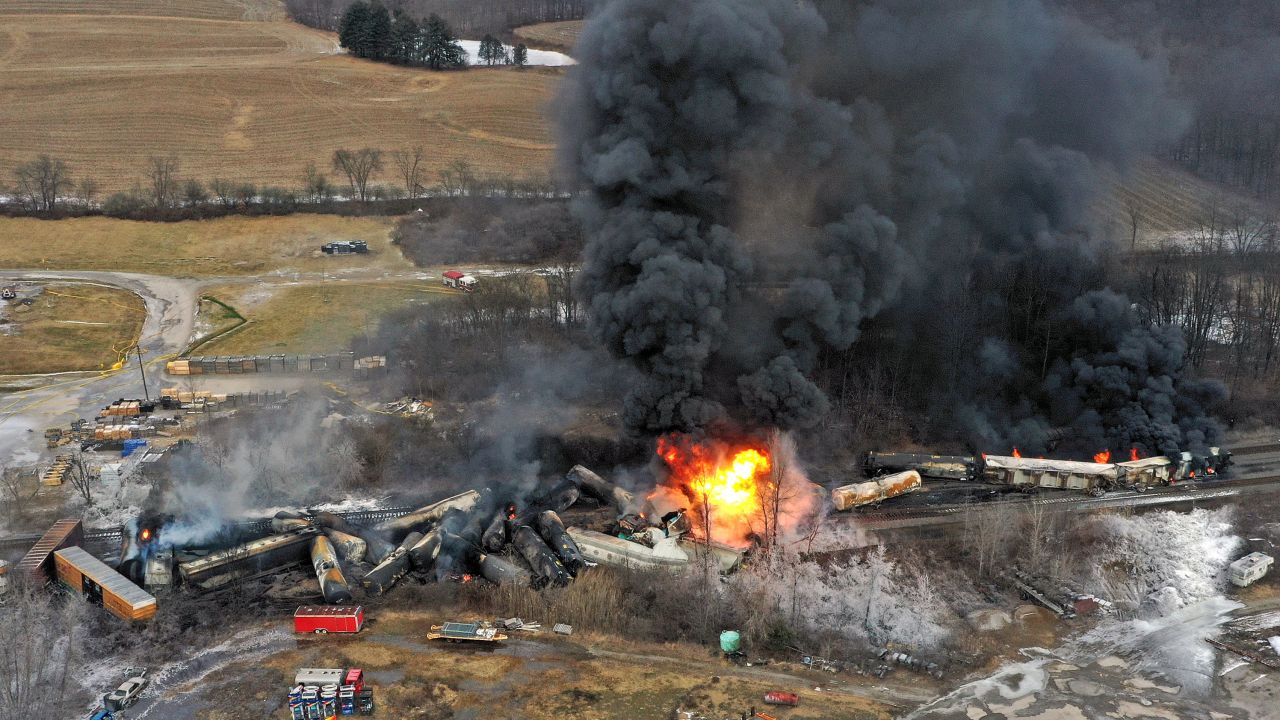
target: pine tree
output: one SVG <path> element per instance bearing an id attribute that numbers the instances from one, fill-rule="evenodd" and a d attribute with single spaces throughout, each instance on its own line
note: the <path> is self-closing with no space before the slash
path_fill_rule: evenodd
<path id="1" fill-rule="evenodd" d="M 400 9 L 396 9 L 392 19 L 391 38 L 391 46 L 388 53 L 392 60 L 405 64 L 413 64 L 417 62 L 419 57 L 418 47 L 419 26 L 407 13 Z"/>
<path id="2" fill-rule="evenodd" d="M 489 65 L 504 64 L 508 62 L 506 49 L 502 42 L 487 33 L 481 41 L 479 48 L 479 59 Z"/>
<path id="3" fill-rule="evenodd" d="M 369 3 L 358 1 L 351 4 L 344 13 L 339 25 L 339 40 L 340 46 L 357 57 L 366 57 L 367 37 L 367 30 L 370 8 Z"/>
<path id="4" fill-rule="evenodd" d="M 467 53 L 453 36 L 450 29 L 443 19 L 433 13 L 427 20 L 423 28 L 423 46 L 424 60 L 427 66 L 435 70 L 465 67 L 467 63 Z"/>
<path id="5" fill-rule="evenodd" d="M 391 31 L 392 27 L 391 16 L 386 7 L 378 2 L 374 2 L 370 7 L 367 21 L 368 49 L 366 56 L 376 60 L 387 58 L 392 45 Z"/>
<path id="6" fill-rule="evenodd" d="M 528 49 L 522 42 L 514 47 L 512 55 L 512 63 L 517 67 L 522 68 L 526 66 L 528 61 Z"/>

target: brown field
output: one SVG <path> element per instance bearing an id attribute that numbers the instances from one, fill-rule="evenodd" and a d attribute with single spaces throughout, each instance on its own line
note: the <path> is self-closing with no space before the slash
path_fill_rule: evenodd
<path id="1" fill-rule="evenodd" d="M 0 375 L 109 369 L 137 339 L 145 318 L 145 305 L 140 297 L 128 291 L 96 285 L 76 283 L 45 286 L 30 306 L 11 304 L 0 312 L 0 317 L 10 322 L 0 326 Z"/>
<path id="2" fill-rule="evenodd" d="M 357 218 L 311 214 L 274 217 L 235 217 L 172 223 L 153 223 L 94 217 L 47 221 L 25 218 L 0 218 L 0 268 L 26 268 L 129 271 L 182 277 L 259 274 L 272 271 L 314 272 L 357 268 L 390 270 L 411 268 L 410 264 L 390 242 L 389 235 L 395 221 L 389 218 Z M 325 256 L 318 249 L 329 240 L 362 239 L 370 243 L 369 255 Z"/>
<path id="3" fill-rule="evenodd" d="M 532 47 L 544 48 L 563 51 L 571 51 L 576 44 L 585 23 L 580 20 L 543 23 L 516 28 L 513 33 Z"/>
<path id="4" fill-rule="evenodd" d="M 275 353 L 321 353 L 346 349 L 352 338 L 362 334 L 376 332 L 381 318 L 387 311 L 413 303 L 434 302 L 454 294 L 433 282 L 357 283 L 332 281 L 328 283 L 274 287 L 240 285 L 210 288 L 206 293 L 233 306 L 248 322 L 241 327 L 200 347 L 200 355 Z"/>
<path id="5" fill-rule="evenodd" d="M 545 110 L 562 71 L 554 69 L 475 69 L 464 72 L 436 73 L 356 60 L 338 52 L 335 36 L 278 19 L 278 6 L 264 0 L 196 0 L 181 3 L 153 0 L 11 0 L 0 5 L 0 169 L 45 152 L 68 161 L 76 177 L 93 177 L 105 191 L 127 189 L 140 179 L 148 155 L 174 155 L 180 159 L 181 175 L 205 180 L 220 177 L 296 188 L 309 161 L 328 172 L 334 148 L 372 146 L 389 151 L 421 144 L 426 148 L 431 173 L 458 159 L 467 161 L 483 172 L 519 177 L 547 175 L 552 164 L 553 144 Z M 375 181 L 398 185 L 391 159 Z"/>
<path id="6" fill-rule="evenodd" d="M 1240 208 L 1262 217 L 1270 214 L 1255 199 L 1194 175 L 1173 164 L 1151 158 L 1138 161 L 1129 177 L 1110 176 L 1112 191 L 1099 210 L 1110 225 L 1112 236 L 1127 241 L 1131 236 L 1129 208 L 1136 205 L 1140 214 L 1138 238 L 1138 246 L 1152 246 L 1166 240 L 1181 237 L 1196 230 L 1204 219 L 1208 207 L 1216 207 L 1217 211 L 1230 216 Z"/>

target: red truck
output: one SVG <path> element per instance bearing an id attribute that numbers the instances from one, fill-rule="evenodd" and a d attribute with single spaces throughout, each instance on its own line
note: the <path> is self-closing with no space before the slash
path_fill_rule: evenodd
<path id="1" fill-rule="evenodd" d="M 364 622 L 364 612 L 362 606 L 301 606 L 294 612 L 295 632 L 324 634 L 329 632 L 342 633 L 357 633 L 362 629 Z"/>

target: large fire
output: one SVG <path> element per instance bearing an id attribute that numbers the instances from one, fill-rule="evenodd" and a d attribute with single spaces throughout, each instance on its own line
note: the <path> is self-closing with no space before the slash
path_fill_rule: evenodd
<path id="1" fill-rule="evenodd" d="M 1111 462 L 1111 451 L 1108 449 L 1095 454 L 1093 457 L 1093 462 L 1101 464 L 1107 464 Z"/>
<path id="2" fill-rule="evenodd" d="M 711 540 L 736 544 L 743 542 L 762 518 L 765 508 L 762 499 L 770 488 L 772 463 L 766 448 L 746 444 L 739 446 L 717 441 L 695 441 L 687 436 L 672 434 L 659 439 L 656 452 L 665 462 L 669 471 L 668 485 L 679 489 L 694 505 L 694 514 L 699 516 L 700 524 L 710 523 Z"/>

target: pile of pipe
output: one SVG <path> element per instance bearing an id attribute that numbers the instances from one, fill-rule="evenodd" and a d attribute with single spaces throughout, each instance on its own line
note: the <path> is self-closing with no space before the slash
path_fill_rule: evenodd
<path id="1" fill-rule="evenodd" d="M 576 466 L 559 481 L 519 506 L 515 501 L 497 498 L 490 489 L 468 491 L 430 504 L 408 514 L 367 527 L 354 525 L 336 514 L 281 511 L 272 519 L 272 529 L 279 534 L 313 527 L 320 531 L 311 544 L 311 559 L 326 604 L 346 604 L 354 600 L 342 566 L 371 565 L 359 583 L 367 593 L 380 596 L 411 572 L 432 580 L 484 580 L 498 584 L 512 584 L 537 588 L 567 586 L 588 564 L 575 541 L 570 536 L 559 514 L 587 495 L 600 504 L 624 513 L 634 505 L 634 496 L 581 466 Z"/>

